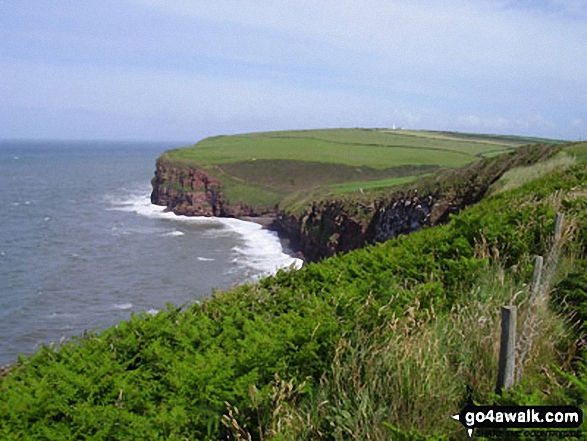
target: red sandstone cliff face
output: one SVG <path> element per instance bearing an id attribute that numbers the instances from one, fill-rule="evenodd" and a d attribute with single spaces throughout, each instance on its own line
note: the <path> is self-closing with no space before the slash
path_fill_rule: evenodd
<path id="1" fill-rule="evenodd" d="M 158 161 L 153 184 L 151 199 L 154 204 L 163 205 L 176 214 L 227 217 L 272 216 L 274 220 L 270 228 L 275 229 L 290 240 L 292 249 L 301 252 L 307 261 L 316 261 L 335 254 L 356 249 L 371 243 L 380 242 L 430 226 L 448 221 L 450 215 L 482 199 L 491 185 L 509 169 L 519 165 L 530 165 L 551 156 L 559 150 L 555 147 L 540 146 L 517 149 L 515 153 L 481 161 L 465 169 L 453 171 L 423 186 L 420 190 L 414 189 L 392 192 L 384 198 L 368 201 L 355 200 L 349 201 L 336 200 L 314 201 L 300 216 L 278 210 L 261 210 L 241 204 L 230 203 L 223 197 L 222 182 L 196 166 L 182 167 Z"/>
<path id="2" fill-rule="evenodd" d="M 291 240 L 302 251 L 305 258 L 310 261 L 317 261 L 340 252 L 344 252 L 363 247 L 367 244 L 384 241 L 402 234 L 408 234 L 427 226 L 432 226 L 445 220 L 450 212 L 457 212 L 462 206 L 462 201 L 450 200 L 445 196 L 432 193 L 419 196 L 417 190 L 393 194 L 392 200 L 378 200 L 368 204 L 355 203 L 351 208 L 346 201 L 325 201 L 315 202 L 300 217 L 280 212 L 273 225 Z"/>
<path id="3" fill-rule="evenodd" d="M 153 190 L 151 194 L 151 203 L 158 205 L 166 206 L 168 210 L 180 215 L 198 216 L 239 217 L 259 215 L 252 208 L 243 204 L 231 204 L 224 198 L 222 182 L 218 179 L 197 166 L 180 166 L 170 164 L 157 160 L 155 175 L 152 181 Z"/>

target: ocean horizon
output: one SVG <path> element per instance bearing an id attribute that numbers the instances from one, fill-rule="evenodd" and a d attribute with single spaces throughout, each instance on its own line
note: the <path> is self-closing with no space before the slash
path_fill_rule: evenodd
<path id="1" fill-rule="evenodd" d="M 183 145 L 170 142 L 0 140 L 0 205 L 3 211 L 0 232 L 0 366 L 14 361 L 20 353 L 30 354 L 42 345 L 113 326 L 137 313 L 155 314 L 169 303 L 178 306 L 200 301 L 211 295 L 215 289 L 224 289 L 274 273 L 280 268 L 297 267 L 302 263 L 284 250 L 277 234 L 255 223 L 234 219 L 177 216 L 150 202 L 151 181 L 157 157 L 165 150 Z"/>

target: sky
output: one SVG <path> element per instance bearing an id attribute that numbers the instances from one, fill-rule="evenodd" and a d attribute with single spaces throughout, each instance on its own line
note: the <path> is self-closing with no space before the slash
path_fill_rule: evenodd
<path id="1" fill-rule="evenodd" d="M 525 135 L 572 140 L 587 139 L 587 0 L 273 0 L 0 0 L 0 138 L 150 140 L 177 140 L 196 141 L 206 136 L 257 131 L 335 127 L 379 127 Z"/>

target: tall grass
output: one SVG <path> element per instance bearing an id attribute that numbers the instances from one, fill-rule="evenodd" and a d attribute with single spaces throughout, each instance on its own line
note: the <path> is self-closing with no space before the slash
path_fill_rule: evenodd
<path id="1" fill-rule="evenodd" d="M 467 397 L 467 386 L 472 387 L 474 400 L 483 404 L 498 402 L 528 404 L 541 404 L 545 399 L 551 404 L 568 404 L 567 388 L 572 384 L 585 388 L 581 381 L 567 375 L 575 344 L 571 320 L 554 309 L 548 298 L 552 287 L 573 265 L 574 259 L 583 257 L 573 241 L 581 238 L 581 231 L 574 219 L 568 219 L 560 234 L 545 234 L 539 247 L 529 248 L 517 255 L 515 264 L 503 254 L 507 246 L 500 252 L 488 230 L 477 230 L 474 252 L 475 257 L 493 262 L 474 285 L 455 295 L 453 307 L 446 313 L 432 304 L 424 306 L 416 299 L 403 308 L 404 312 L 390 317 L 387 313 L 399 299 L 392 297 L 387 305 L 379 309 L 380 320 L 375 328 L 364 327 L 360 323 L 351 331 L 346 332 L 339 340 L 329 369 L 322 377 L 318 388 L 309 394 L 293 393 L 273 411 L 261 431 L 266 439 L 349 439 L 364 440 L 411 439 L 469 439 L 462 427 L 449 417 L 461 409 Z M 500 336 L 500 307 L 509 304 L 517 306 L 519 318 L 517 333 L 521 336 L 530 321 L 529 342 L 523 360 L 518 360 L 520 371 L 514 391 L 504 397 L 494 395 Z M 566 191 L 554 191 L 538 198 L 538 203 L 555 211 L 580 205 L 581 185 Z M 528 269 L 538 248 L 546 253 L 545 274 L 534 299 Z M 519 231 L 536 228 L 529 222 L 518 224 Z M 369 296 L 362 307 L 366 310 L 373 308 Z M 562 253 L 565 243 L 570 247 Z"/>
<path id="2" fill-rule="evenodd" d="M 465 402 L 467 387 L 472 388 L 475 400 L 488 404 L 493 403 L 500 336 L 500 306 L 507 304 L 517 304 L 523 317 L 527 310 L 526 292 L 528 287 L 517 281 L 496 264 L 488 270 L 476 286 L 464 294 L 447 314 L 437 313 L 433 307 L 425 308 L 416 300 L 400 315 L 374 329 L 365 329 L 359 325 L 339 340 L 330 369 L 322 378 L 318 389 L 310 398 L 297 405 L 301 391 L 286 382 L 274 389 L 274 397 L 279 396 L 266 428 L 261 427 L 264 439 L 342 439 L 365 440 L 414 439 L 466 439 L 464 430 L 449 417 L 461 409 Z M 543 309 L 535 345 L 531 347 L 527 365 L 535 381 L 540 371 L 553 374 L 549 364 L 562 358 L 556 347 L 570 337 L 564 320 L 552 311 Z M 233 434 L 240 433 L 235 439 L 248 439 L 232 412 Z M 547 376 L 534 385 L 545 388 L 554 387 Z M 368 299 L 363 308 L 371 307 Z"/>
<path id="3" fill-rule="evenodd" d="M 517 167 L 506 172 L 497 183 L 493 185 L 492 193 L 495 194 L 511 190 L 518 188 L 527 183 L 540 178 L 556 170 L 565 169 L 577 163 L 575 158 L 564 152 L 561 152 L 549 159 L 530 166 L 525 166 Z"/>

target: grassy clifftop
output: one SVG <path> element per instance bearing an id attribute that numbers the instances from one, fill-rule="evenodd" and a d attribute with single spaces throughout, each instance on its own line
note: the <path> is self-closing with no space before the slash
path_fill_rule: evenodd
<path id="1" fill-rule="evenodd" d="M 155 316 L 139 315 L 99 334 L 90 333 L 60 347 L 42 349 L 30 358 L 22 357 L 0 381 L 0 437 L 4 439 L 225 439 L 306 440 L 313 439 L 436 440 L 469 439 L 461 426 L 450 418 L 467 401 L 466 385 L 473 388 L 475 401 L 481 404 L 568 404 L 585 406 L 587 399 L 587 372 L 584 355 L 587 284 L 584 275 L 587 266 L 587 166 L 584 161 L 587 143 L 565 148 L 579 162 L 526 170 L 520 182 L 507 181 L 509 186 L 453 217 L 450 223 L 330 258 L 295 272 L 283 272 L 253 284 L 218 293 L 201 304 L 169 308 Z M 536 324 L 529 334 L 532 343 L 515 389 L 501 396 L 494 395 L 499 335 L 499 306 L 512 303 L 519 307 L 519 331 L 523 332 L 527 316 Z M 550 256 L 555 245 L 562 250 L 556 260 L 547 259 L 549 299 L 530 309 L 528 283 L 532 276 L 534 255 Z M 556 211 L 566 214 L 560 241 L 552 241 Z"/>
<path id="2" fill-rule="evenodd" d="M 271 206 L 279 203 L 283 209 L 314 199 L 323 198 L 345 193 L 361 192 L 403 184 L 442 168 L 457 168 L 480 159 L 509 151 L 528 143 L 558 143 L 556 141 L 522 137 L 379 129 L 327 129 L 254 133 L 206 138 L 193 146 L 168 151 L 161 156 L 160 161 L 179 166 L 199 166 L 222 182 L 224 197 L 231 203 Z"/>

